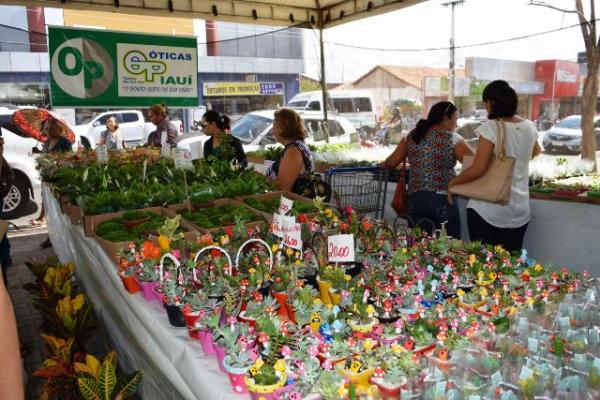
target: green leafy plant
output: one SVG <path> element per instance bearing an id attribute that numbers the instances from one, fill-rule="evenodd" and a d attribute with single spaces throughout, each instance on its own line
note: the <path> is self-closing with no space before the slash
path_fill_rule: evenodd
<path id="1" fill-rule="evenodd" d="M 82 365 L 79 369 L 83 372 L 77 377 L 77 382 L 80 394 L 87 400 L 98 400 L 102 399 L 113 400 L 125 399 L 131 397 L 137 390 L 141 382 L 142 376 L 142 371 L 137 371 L 128 375 L 120 375 L 117 364 L 117 353 L 113 351 L 107 354 L 98 369 L 95 367 L 91 368 L 86 364 L 85 369 Z M 97 365 L 99 361 L 89 363 L 93 366 Z"/>

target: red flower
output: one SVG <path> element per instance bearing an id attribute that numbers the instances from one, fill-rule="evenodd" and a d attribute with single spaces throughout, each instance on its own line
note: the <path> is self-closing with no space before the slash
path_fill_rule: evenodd
<path id="1" fill-rule="evenodd" d="M 305 223 L 307 222 L 307 218 L 305 214 L 300 214 L 298 217 L 298 222 L 301 223 Z"/>
<path id="2" fill-rule="evenodd" d="M 211 252 L 211 257 L 213 258 L 217 258 L 221 255 L 221 251 L 217 249 L 212 249 Z"/>
<path id="3" fill-rule="evenodd" d="M 233 235 L 233 230 L 231 226 L 228 226 L 224 228 L 224 231 L 227 236 L 231 238 L 234 234 Z"/>

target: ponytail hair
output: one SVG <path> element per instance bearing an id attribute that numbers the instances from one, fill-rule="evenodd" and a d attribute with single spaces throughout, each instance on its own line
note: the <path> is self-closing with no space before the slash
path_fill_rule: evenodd
<path id="1" fill-rule="evenodd" d="M 231 118 L 226 115 L 213 110 L 207 110 L 203 116 L 207 123 L 215 123 L 218 128 L 223 132 L 231 130 Z"/>
<path id="2" fill-rule="evenodd" d="M 428 114 L 427 119 L 420 119 L 414 129 L 410 132 L 409 137 L 411 139 L 417 144 L 421 142 L 431 127 L 444 121 L 444 117 L 451 118 L 452 116 L 457 110 L 456 106 L 452 102 L 446 101 L 442 101 L 433 105 Z"/>

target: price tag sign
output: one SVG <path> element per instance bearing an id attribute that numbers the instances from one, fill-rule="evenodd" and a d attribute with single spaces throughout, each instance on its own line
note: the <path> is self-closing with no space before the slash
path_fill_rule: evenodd
<path id="1" fill-rule="evenodd" d="M 538 340 L 534 338 L 528 338 L 528 350 L 533 353 L 537 353 L 538 347 Z"/>
<path id="2" fill-rule="evenodd" d="M 284 224 L 284 237 L 283 244 L 291 248 L 301 251 L 303 245 L 301 237 L 301 225 L 295 222 L 291 224 Z"/>
<path id="3" fill-rule="evenodd" d="M 173 148 L 173 156 L 176 169 L 187 170 L 193 170 L 193 166 L 191 156 L 187 150 L 179 148 Z"/>
<path id="4" fill-rule="evenodd" d="M 293 200 L 288 199 L 282 195 L 281 198 L 280 205 L 278 210 L 279 214 L 284 215 L 285 215 L 289 212 L 290 212 L 293 206 Z"/>
<path id="5" fill-rule="evenodd" d="M 559 323 L 560 327 L 564 330 L 568 329 L 570 326 L 570 320 L 568 316 L 564 317 L 559 318 Z"/>
<path id="6" fill-rule="evenodd" d="M 284 239 L 285 232 L 288 227 L 295 223 L 295 218 L 293 217 L 284 216 L 275 212 L 273 215 L 273 220 L 272 224 L 273 228 L 273 234 L 278 237 Z"/>
<path id="7" fill-rule="evenodd" d="M 435 391 L 435 395 L 436 397 L 440 397 L 444 396 L 446 389 L 446 381 L 442 381 L 437 383 L 436 382 Z"/>
<path id="8" fill-rule="evenodd" d="M 98 164 L 107 164 L 109 160 L 108 151 L 106 145 L 98 145 L 95 150 Z"/>
<path id="9" fill-rule="evenodd" d="M 523 366 L 520 373 L 519 380 L 525 380 L 532 376 L 533 374 L 533 370 L 530 368 L 526 366 Z"/>
<path id="10" fill-rule="evenodd" d="M 350 234 L 345 234 L 343 235 L 334 235 L 328 237 L 328 257 L 330 262 L 355 262 L 355 257 L 354 236 Z"/>
<path id="11" fill-rule="evenodd" d="M 147 165 L 148 161 L 146 158 L 143 163 L 142 174 L 142 182 L 144 182 L 146 181 L 147 171 Z"/>
<path id="12" fill-rule="evenodd" d="M 491 375 L 491 382 L 493 386 L 499 386 L 502 382 L 503 378 L 501 373 L 502 372 L 498 371 Z"/>
<path id="13" fill-rule="evenodd" d="M 198 141 L 200 142 L 195 142 L 190 144 L 190 149 L 191 159 L 194 160 L 203 158 L 203 142 Z"/>
<path id="14" fill-rule="evenodd" d="M 169 158 L 170 156 L 171 150 L 170 145 L 165 142 L 161 146 L 161 157 L 165 158 Z"/>

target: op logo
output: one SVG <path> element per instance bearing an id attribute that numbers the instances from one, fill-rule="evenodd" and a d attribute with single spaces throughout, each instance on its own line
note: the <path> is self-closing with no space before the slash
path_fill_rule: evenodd
<path id="1" fill-rule="evenodd" d="M 106 49 L 97 42 L 89 39 L 75 38 L 64 42 L 56 49 L 52 57 L 51 63 L 52 76 L 58 86 L 69 95 L 79 98 L 91 98 L 99 96 L 106 91 L 113 81 L 114 73 L 114 68 L 112 60 Z"/>

